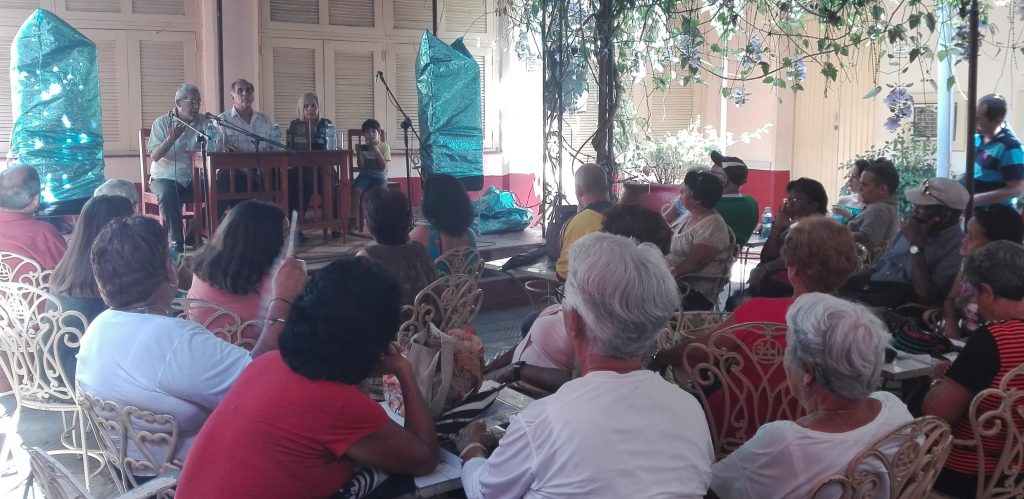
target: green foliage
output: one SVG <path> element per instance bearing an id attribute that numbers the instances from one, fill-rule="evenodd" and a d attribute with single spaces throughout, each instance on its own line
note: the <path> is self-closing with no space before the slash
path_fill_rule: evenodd
<path id="1" fill-rule="evenodd" d="M 905 126 L 895 136 L 880 147 L 873 147 L 857 155 L 847 162 L 840 165 L 839 169 L 847 176 L 851 170 L 855 160 L 860 159 L 872 160 L 878 158 L 886 158 L 893 162 L 899 172 L 900 184 L 897 195 L 901 212 L 908 213 L 912 210 L 911 204 L 906 201 L 904 194 L 906 190 L 920 187 L 923 181 L 936 176 L 936 142 L 930 139 L 914 137 L 911 126 Z M 850 194 L 848 188 L 844 185 L 843 194 Z"/>

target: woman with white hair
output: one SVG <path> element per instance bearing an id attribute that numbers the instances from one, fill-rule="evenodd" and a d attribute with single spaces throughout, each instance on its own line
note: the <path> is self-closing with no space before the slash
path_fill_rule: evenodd
<path id="1" fill-rule="evenodd" d="M 785 364 L 789 387 L 807 411 L 807 415 L 796 421 L 777 421 L 763 425 L 752 439 L 714 466 L 711 488 L 721 498 L 760 498 L 807 497 L 820 480 L 829 475 L 842 472 L 852 459 L 870 443 L 912 418 L 905 405 L 893 394 L 882 391 L 871 393 L 877 387 L 884 356 L 887 334 L 882 323 L 864 306 L 820 293 L 809 293 L 798 298 L 787 313 L 788 332 Z"/>
<path id="2" fill-rule="evenodd" d="M 703 497 L 708 487 L 713 456 L 710 435 L 702 409 L 693 397 L 642 366 L 641 358 L 653 350 L 656 336 L 668 322 L 677 306 L 676 286 L 660 250 L 652 244 L 636 245 L 631 239 L 604 233 L 592 233 L 576 241 L 570 249 L 570 266 L 563 305 L 566 327 L 578 359 L 581 377 L 565 383 L 555 394 L 535 402 L 512 419 L 507 432 L 490 458 L 486 458 L 484 426 L 479 421 L 466 428 L 458 440 L 463 462 L 462 482 L 468 498 L 521 497 L 589 498 L 594 497 Z"/>

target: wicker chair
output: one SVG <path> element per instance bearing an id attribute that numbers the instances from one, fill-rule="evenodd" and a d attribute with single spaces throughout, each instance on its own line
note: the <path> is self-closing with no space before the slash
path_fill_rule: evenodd
<path id="1" fill-rule="evenodd" d="M 172 304 L 172 310 L 177 317 L 194 321 L 211 331 L 214 335 L 230 343 L 248 350 L 253 349 L 262 331 L 262 322 L 257 320 L 243 321 L 235 311 L 212 302 L 196 298 L 178 298 Z"/>
<path id="2" fill-rule="evenodd" d="M 157 414 L 131 406 L 122 406 L 115 402 L 101 399 L 79 390 L 78 402 L 82 408 L 95 434 L 113 480 L 121 492 L 138 487 L 136 476 L 158 475 L 171 471 L 181 470 L 183 462 L 174 458 L 179 449 L 180 427 L 173 416 Z"/>
<path id="3" fill-rule="evenodd" d="M 705 411 L 714 445 L 716 459 L 721 459 L 746 442 L 757 428 L 765 423 L 778 420 L 793 420 L 803 415 L 803 409 L 785 381 L 783 362 L 786 325 L 773 323 L 749 323 L 735 325 L 714 333 L 704 342 L 693 342 L 686 347 L 683 371 L 687 380 L 683 385 L 697 397 Z M 739 337 L 738 333 L 757 338 L 750 345 Z"/>
<path id="4" fill-rule="evenodd" d="M 837 474 L 824 478 L 811 493 L 810 498 L 822 497 L 848 499 L 880 496 L 895 499 L 913 499 L 927 497 L 939 474 L 951 449 L 952 437 L 949 425 L 937 417 L 922 417 L 900 426 L 874 442 L 858 454 L 851 462 L 843 474 Z"/>
<path id="5" fill-rule="evenodd" d="M 44 270 L 40 264 L 33 259 L 25 256 L 10 252 L 0 251 L 0 282 L 15 282 L 35 287 L 45 291 L 49 289 L 49 282 L 52 275 L 52 270 Z"/>
<path id="6" fill-rule="evenodd" d="M 406 347 L 417 333 L 426 329 L 432 323 L 444 332 L 470 325 L 479 311 L 483 300 L 483 292 L 472 277 L 460 273 L 442 277 L 425 288 L 417 295 L 412 305 L 403 306 L 403 315 L 409 318 L 399 327 L 398 338 L 399 345 Z"/>
<path id="7" fill-rule="evenodd" d="M 478 283 L 483 273 L 485 263 L 475 248 L 463 247 L 447 251 L 439 256 L 435 261 L 435 265 L 438 271 L 438 276 L 444 276 L 458 274 L 467 275 L 473 278 Z"/>
<path id="8" fill-rule="evenodd" d="M 36 447 L 27 448 L 31 469 L 30 486 L 34 483 L 38 485 L 46 499 L 93 499 L 91 495 L 78 483 L 67 469 L 51 456 L 41 449 Z M 119 499 L 140 499 L 152 497 L 163 498 L 173 497 L 173 488 L 177 482 L 180 471 L 173 471 L 155 478 L 143 485 L 126 493 L 116 496 Z"/>
<path id="9" fill-rule="evenodd" d="M 89 323 L 78 311 L 64 311 L 60 302 L 50 295 L 32 286 L 18 283 L 0 283 L 0 366 L 12 385 L 16 401 L 16 408 L 10 421 L 11 427 L 17 429 L 22 409 L 60 412 L 63 430 L 59 438 L 65 449 L 50 452 L 56 454 L 74 453 L 82 455 L 87 487 L 89 478 L 89 454 L 85 445 L 85 424 L 75 400 L 74 386 L 61 360 L 66 348 L 78 348 L 84 330 L 77 327 Z M 7 438 L 0 452 L 0 459 L 7 459 L 15 439 Z"/>
<path id="10" fill-rule="evenodd" d="M 978 457 L 978 476 L 976 498 L 1024 498 L 1024 365 L 1015 368 L 1005 375 L 996 388 L 988 388 L 977 393 L 971 402 L 967 415 L 970 422 L 972 437 L 968 439 L 954 439 L 952 445 L 972 449 Z M 992 470 L 991 474 L 985 474 L 986 469 Z"/>

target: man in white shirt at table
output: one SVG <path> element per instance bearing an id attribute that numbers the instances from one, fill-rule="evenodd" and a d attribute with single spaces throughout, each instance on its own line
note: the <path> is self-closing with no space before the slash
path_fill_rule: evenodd
<path id="1" fill-rule="evenodd" d="M 220 118 L 235 126 L 267 139 L 273 139 L 274 122 L 264 114 L 252 108 L 255 92 L 253 84 L 246 79 L 238 79 L 232 83 L 231 88 L 232 108 L 220 114 Z M 256 148 L 252 138 L 223 125 L 224 143 L 225 151 L 254 152 Z M 260 150 L 272 150 L 273 146 L 265 142 L 260 142 Z"/>
<path id="2" fill-rule="evenodd" d="M 481 422 L 472 423 L 457 439 L 463 461 L 462 480 L 467 498 L 584 498 L 607 497 L 666 498 L 702 498 L 709 488 L 713 458 L 712 443 L 703 410 L 695 398 L 644 367 L 641 358 L 653 352 L 657 335 L 666 326 L 679 302 L 675 284 L 659 249 L 649 242 L 638 246 L 630 239 L 605 233 L 592 233 L 576 241 L 570 249 L 570 268 L 563 305 L 566 327 L 578 359 L 581 376 L 563 385 L 555 394 L 536 401 L 510 420 L 510 427 L 491 457 L 486 458 L 485 431 Z"/>

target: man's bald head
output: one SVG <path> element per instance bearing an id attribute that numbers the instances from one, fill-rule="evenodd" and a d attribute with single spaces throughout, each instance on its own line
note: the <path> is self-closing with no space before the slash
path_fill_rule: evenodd
<path id="1" fill-rule="evenodd" d="M 580 167 L 575 174 L 575 185 L 577 197 L 590 196 L 599 196 L 603 199 L 607 199 L 608 191 L 608 184 L 605 169 L 598 165 L 591 162 Z"/>
<path id="2" fill-rule="evenodd" d="M 7 211 L 34 211 L 35 205 L 41 189 L 40 178 L 36 169 L 30 166 L 16 166 L 0 172 L 0 210 Z"/>

